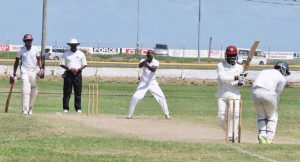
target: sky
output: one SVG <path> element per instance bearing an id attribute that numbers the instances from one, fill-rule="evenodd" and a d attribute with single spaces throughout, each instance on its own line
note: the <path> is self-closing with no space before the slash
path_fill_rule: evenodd
<path id="1" fill-rule="evenodd" d="M 211 37 L 211 48 L 217 50 L 223 50 L 229 45 L 235 45 L 242 48 L 250 48 L 255 40 L 260 40 L 261 42 L 258 48 L 263 50 L 280 51 L 300 51 L 300 0 L 201 0 L 201 8 L 199 12 L 199 0 L 53 0 L 48 0 L 46 34 L 46 45 L 55 45 L 64 46 L 69 39 L 74 38 L 81 42 L 81 46 L 108 47 L 116 47 L 120 48 L 131 47 L 136 47 L 137 37 L 139 34 L 140 46 L 146 48 L 153 48 L 156 43 L 160 43 L 167 44 L 170 49 L 198 49 L 198 38 L 200 39 L 200 49 L 209 49 L 209 42 Z M 0 44 L 22 44 L 22 38 L 25 33 L 31 33 L 34 38 L 34 44 L 41 45 L 42 25 L 42 16 L 43 0 L 2 0 L 0 14 L 1 23 L 0 36 Z M 138 10 L 138 1 L 139 1 L 139 13 Z M 199 37 L 198 36 L 198 29 L 200 32 Z"/>

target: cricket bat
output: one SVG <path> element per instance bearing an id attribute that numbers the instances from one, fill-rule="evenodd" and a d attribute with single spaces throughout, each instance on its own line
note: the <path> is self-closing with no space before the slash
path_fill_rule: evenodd
<path id="1" fill-rule="evenodd" d="M 255 53 L 257 48 L 260 41 L 258 40 L 256 40 L 253 44 L 251 48 L 246 61 L 244 67 L 244 71 L 243 69 L 244 72 L 247 71 L 250 65 L 250 63 Z"/>
<path id="2" fill-rule="evenodd" d="M 10 99 L 12 94 L 13 86 L 14 88 L 14 83 L 15 82 L 11 83 L 10 89 L 6 102 L 5 109 L 5 113 L 9 112 L 8 111 L 8 106 L 9 108 Z"/>

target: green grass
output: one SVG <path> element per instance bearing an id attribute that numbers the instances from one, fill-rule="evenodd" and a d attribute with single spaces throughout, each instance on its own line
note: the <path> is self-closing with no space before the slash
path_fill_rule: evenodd
<path id="1" fill-rule="evenodd" d="M 300 146 L 288 144 L 263 145 L 253 144 L 242 144 L 236 145 L 212 142 L 185 142 L 163 141 L 139 139 L 105 131 L 71 122 L 62 123 L 58 120 L 48 120 L 43 118 L 44 114 L 55 116 L 56 112 L 62 112 L 62 80 L 55 81 L 47 80 L 39 80 L 39 94 L 34 109 L 34 115 L 30 116 L 24 116 L 20 114 L 20 81 L 17 82 L 11 101 L 11 105 L 8 114 L 0 113 L 0 161 L 160 161 L 255 161 L 265 161 L 241 151 L 244 150 L 260 156 L 278 161 L 296 161 L 300 159 Z M 216 91 L 216 86 L 195 85 L 180 85 L 162 84 L 161 87 L 165 93 L 173 120 L 180 122 L 187 122 L 211 126 L 215 126 L 216 102 L 214 95 Z M 277 130 L 277 136 L 283 136 L 289 138 L 300 139 L 300 131 L 299 119 L 300 113 L 299 108 L 300 102 L 298 98 L 299 88 L 286 88 L 281 97 L 281 101 L 279 107 L 279 120 Z M 100 82 L 100 101 L 101 113 L 126 116 L 131 96 L 134 92 L 137 84 Z M 255 117 L 255 113 L 251 103 L 251 88 L 245 87 L 241 91 L 244 100 L 243 123 L 243 130 L 248 131 L 256 132 Z M 135 116 L 163 117 L 160 107 L 153 97 L 148 94 L 136 108 Z M 0 104 L 3 105 L 3 110 L 9 87 L 8 80 L 0 80 Z M 87 81 L 84 81 L 82 100 L 83 111 L 86 112 L 87 104 Z M 73 104 L 73 95 L 69 103 Z M 77 134 L 78 131 L 83 131 L 83 134 Z M 74 112 L 73 105 L 69 109 Z"/>

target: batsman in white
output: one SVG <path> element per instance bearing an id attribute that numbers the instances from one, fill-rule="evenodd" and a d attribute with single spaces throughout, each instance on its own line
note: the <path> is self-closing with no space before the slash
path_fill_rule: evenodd
<path id="1" fill-rule="evenodd" d="M 25 34 L 23 38 L 23 43 L 24 41 L 25 45 L 21 47 L 19 52 L 17 52 L 15 61 L 13 74 L 10 78 L 10 82 L 15 82 L 16 80 L 16 72 L 18 68 L 20 60 L 21 60 L 20 67 L 20 71 L 22 83 L 22 113 L 25 115 L 29 114 L 30 116 L 32 113 L 33 105 L 35 101 L 38 91 L 38 87 L 36 81 L 37 74 L 41 79 L 45 78 L 44 77 L 44 70 L 42 64 L 42 62 L 38 48 L 32 45 L 33 38 L 31 34 Z M 37 62 L 39 67 L 39 72 L 37 73 Z"/>
<path id="2" fill-rule="evenodd" d="M 283 90 L 286 84 L 286 80 L 285 76 L 290 75 L 289 68 L 287 62 L 280 61 L 275 64 L 274 69 L 268 69 L 261 71 L 253 84 L 253 88 L 252 97 L 253 103 L 256 110 L 258 137 L 259 143 L 264 144 L 269 144 L 273 143 L 274 138 L 278 119 L 277 106 L 279 102 L 280 98 L 280 94 Z"/>
<path id="3" fill-rule="evenodd" d="M 167 102 L 163 92 L 162 91 L 156 79 L 155 74 L 156 71 L 159 66 L 159 61 L 154 58 L 154 51 L 152 50 L 148 50 L 147 53 L 147 59 L 142 59 L 139 64 L 139 68 L 143 68 L 143 73 L 140 79 L 139 84 L 136 90 L 136 91 L 132 97 L 127 118 L 128 119 L 132 119 L 132 116 L 134 112 L 136 106 L 140 100 L 142 100 L 148 90 L 150 90 L 151 93 L 155 98 L 160 105 L 166 118 L 166 119 L 170 119 L 170 114 L 168 108 Z"/>
<path id="4" fill-rule="evenodd" d="M 217 65 L 217 72 L 218 76 L 217 80 L 218 84 L 218 89 L 216 94 L 215 95 L 217 99 L 218 113 L 216 119 L 217 119 L 217 123 L 226 131 L 227 127 L 226 122 L 226 116 L 228 101 L 230 99 L 234 99 L 236 111 L 234 115 L 235 123 L 238 123 L 239 117 L 239 104 L 241 97 L 238 86 L 243 86 L 244 82 L 243 77 L 240 76 L 244 76 L 243 71 L 243 66 L 240 65 L 236 63 L 238 51 L 236 46 L 228 46 L 225 53 L 225 60 L 224 60 Z M 232 128 L 233 122 L 232 118 L 230 118 L 230 126 L 228 129 L 229 135 L 228 137 L 230 141 L 235 140 L 233 141 L 237 141 L 238 137 L 238 124 L 235 124 L 235 128 Z M 233 100 L 231 104 L 230 102 L 231 108 L 231 114 L 233 114 Z M 235 136 L 236 137 L 232 137 L 233 131 Z"/>

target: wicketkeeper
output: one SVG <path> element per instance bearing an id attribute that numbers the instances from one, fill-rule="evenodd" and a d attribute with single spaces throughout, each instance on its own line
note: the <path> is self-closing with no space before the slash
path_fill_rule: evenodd
<path id="1" fill-rule="evenodd" d="M 287 62 L 280 61 L 275 64 L 274 69 L 268 69 L 261 71 L 253 84 L 253 88 L 252 97 L 254 106 L 256 110 L 258 137 L 259 143 L 264 144 L 269 144 L 273 143 L 278 119 L 277 106 L 280 100 L 280 94 L 283 90 L 286 84 L 286 80 L 285 76 L 290 75 L 289 68 Z"/>
<path id="2" fill-rule="evenodd" d="M 217 122 L 225 132 L 227 128 L 229 133 L 228 140 L 233 141 L 237 141 L 238 137 L 238 125 L 237 123 L 233 129 L 233 122 L 232 118 L 229 119 L 230 124 L 229 129 L 227 126 L 226 116 L 228 108 L 227 107 L 229 99 L 234 99 L 235 105 L 235 110 L 234 119 L 236 124 L 239 120 L 239 105 L 241 97 L 240 92 L 238 86 L 244 86 L 244 81 L 243 76 L 246 74 L 243 74 L 243 66 L 236 64 L 238 51 L 236 46 L 228 46 L 225 53 L 225 59 L 217 65 L 217 72 L 218 76 L 217 80 L 218 84 L 218 89 L 215 95 L 217 99 L 218 112 L 217 117 Z M 233 114 L 233 102 L 231 102 L 231 114 Z M 234 130 L 234 138 L 232 136 Z"/>
<path id="3" fill-rule="evenodd" d="M 16 55 L 16 59 L 15 59 L 13 75 L 9 78 L 11 83 L 16 81 L 16 72 L 20 61 L 21 59 L 20 69 L 21 73 L 22 87 L 22 113 L 25 115 L 29 114 L 30 116 L 32 113 L 33 105 L 35 101 L 38 91 L 38 87 L 36 81 L 37 74 L 41 79 L 45 78 L 44 77 L 44 71 L 39 51 L 37 47 L 33 46 L 32 45 L 33 38 L 31 34 L 25 34 L 23 38 L 23 41 L 25 44 Z M 36 68 L 37 62 L 39 67 L 39 72 L 37 73 L 37 66 Z"/>

